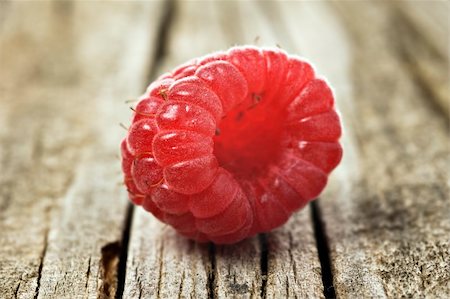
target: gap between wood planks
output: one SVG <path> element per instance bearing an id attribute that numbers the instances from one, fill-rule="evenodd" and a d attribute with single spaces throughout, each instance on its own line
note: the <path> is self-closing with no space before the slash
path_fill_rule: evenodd
<path id="1" fill-rule="evenodd" d="M 262 280 L 261 287 L 261 295 L 260 293 L 261 298 L 266 298 L 267 274 L 268 276 L 268 249 L 267 238 L 266 234 L 259 234 L 259 240 L 261 249 L 260 266 Z"/>
<path id="2" fill-rule="evenodd" d="M 102 258 L 106 281 L 117 284 L 116 293 L 116 298 L 122 298 L 125 286 L 128 254 L 131 230 L 135 207 L 130 203 L 127 208 L 127 213 L 124 223 L 122 235 L 120 242 L 108 243 L 102 249 Z M 335 298 L 328 243 L 319 208 L 316 202 L 312 202 L 309 206 L 311 210 L 312 225 L 314 230 L 314 235 L 318 252 L 321 268 L 323 287 L 323 293 L 325 298 Z M 162 61 L 166 54 L 167 44 L 170 37 L 170 31 L 176 12 L 176 5 L 175 0 L 168 0 L 164 8 L 165 10 L 158 30 L 157 47 L 152 59 L 153 65 L 149 70 L 147 77 L 149 83 L 158 75 L 158 70 Z M 270 272 L 268 260 L 269 248 L 266 234 L 259 234 L 258 237 L 261 253 L 259 258 L 260 262 L 261 279 L 260 298 L 266 298 L 266 292 L 268 273 Z M 209 267 L 207 284 L 208 288 L 207 292 L 210 299 L 217 298 L 216 263 L 216 245 L 210 243 L 208 246 L 209 261 L 210 265 Z M 106 265 L 111 265 L 110 260 L 118 260 L 117 267 L 111 267 Z M 104 288 L 102 291 L 107 298 L 110 294 L 109 290 Z"/>
<path id="3" fill-rule="evenodd" d="M 336 298 L 333 282 L 333 276 L 331 266 L 329 247 L 325 229 L 320 208 L 317 202 L 313 201 L 314 202 L 310 203 L 312 219 L 314 223 L 314 234 L 317 246 L 319 256 L 319 260 L 321 265 L 321 270 L 323 286 L 323 291 L 326 298 Z"/>
<path id="4" fill-rule="evenodd" d="M 175 10 L 175 0 L 168 0 L 164 8 L 164 12 L 159 25 L 157 39 L 157 48 L 151 60 L 154 62 L 147 75 L 147 81 L 153 80 L 157 75 L 156 73 L 160 62 L 165 54 L 165 49 L 170 30 Z M 135 207 L 129 202 L 127 209 L 127 214 L 124 223 L 122 237 L 120 243 L 119 262 L 116 269 L 110 269 L 117 273 L 117 281 L 116 298 L 122 298 L 125 286 L 127 262 L 130 236 L 132 221 Z M 146 86 L 142 87 L 146 89 Z"/>

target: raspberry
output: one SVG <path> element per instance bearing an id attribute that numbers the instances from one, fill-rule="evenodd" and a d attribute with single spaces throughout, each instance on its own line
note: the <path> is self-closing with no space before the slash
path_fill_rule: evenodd
<path id="1" fill-rule="evenodd" d="M 132 202 L 143 207 L 161 221 L 170 225 L 185 237 L 199 241 L 223 244 L 234 243 L 259 233 L 269 231 L 285 223 L 289 217 L 319 195 L 325 187 L 329 173 L 339 164 L 342 156 L 342 149 L 338 141 L 341 135 L 341 127 L 339 117 L 335 109 L 332 91 L 324 80 L 317 78 L 310 64 L 279 49 L 263 49 L 243 46 L 192 60 L 170 72 L 163 75 L 150 85 L 134 110 L 132 124 L 121 146 L 124 181 Z"/>

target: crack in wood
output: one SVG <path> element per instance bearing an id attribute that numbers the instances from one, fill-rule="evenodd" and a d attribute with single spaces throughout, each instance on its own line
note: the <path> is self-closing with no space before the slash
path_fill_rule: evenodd
<path id="1" fill-rule="evenodd" d="M 161 288 L 162 284 L 162 277 L 164 264 L 163 260 L 164 250 L 164 240 L 161 240 L 161 242 L 159 252 L 159 258 L 158 256 L 159 264 L 159 270 L 158 279 L 157 294 L 157 298 L 161 298 L 160 295 Z"/>
<path id="2" fill-rule="evenodd" d="M 128 257 L 129 240 L 131 228 L 132 221 L 134 212 L 134 206 L 129 202 L 127 209 L 126 217 L 125 217 L 123 230 L 120 244 L 121 244 L 119 260 L 117 270 L 117 285 L 116 298 L 122 298 L 125 285 L 127 261 Z"/>
<path id="3" fill-rule="evenodd" d="M 107 244 L 101 248 L 101 264 L 100 275 L 102 282 L 100 289 L 101 295 L 105 298 L 110 298 L 114 297 L 117 293 L 117 272 L 121 251 L 121 245 L 119 241 L 115 241 Z"/>
<path id="4" fill-rule="evenodd" d="M 34 299 L 38 298 L 40 286 L 42 275 L 43 266 L 45 257 L 47 252 L 48 244 L 48 239 L 49 229 L 47 228 L 44 235 L 44 245 L 43 249 L 41 253 L 40 260 L 40 264 L 38 269 L 38 273 L 36 289 L 35 290 Z"/>
<path id="5" fill-rule="evenodd" d="M 328 242 L 326 235 L 325 228 L 321 219 L 321 215 L 317 200 L 310 203 L 311 210 L 311 216 L 313 221 L 314 231 L 318 252 L 321 268 L 323 287 L 323 291 L 325 298 L 336 298 L 336 296 L 333 281 L 333 275 L 331 267 L 330 254 Z"/>
<path id="6" fill-rule="evenodd" d="M 287 276 L 285 277 L 286 281 L 286 285 L 285 287 L 286 291 L 285 289 L 286 293 L 286 297 L 289 298 L 290 298 L 290 293 L 289 289 L 290 291 L 289 281 L 289 277 Z"/>
<path id="7" fill-rule="evenodd" d="M 91 255 L 88 260 L 88 268 L 86 272 L 86 281 L 85 286 L 86 292 L 88 288 L 88 284 L 91 271 Z"/>
<path id="8" fill-rule="evenodd" d="M 210 242 L 208 249 L 210 264 L 210 268 L 209 270 L 207 283 L 208 289 L 208 298 L 210 299 L 214 299 L 216 296 L 215 288 L 216 272 L 216 255 L 215 257 L 216 252 L 216 248 L 214 244 Z"/>
<path id="9" fill-rule="evenodd" d="M 180 284 L 179 288 L 178 297 L 178 298 L 182 298 L 183 297 L 182 294 L 183 287 L 185 278 L 185 274 L 186 274 L 184 270 L 183 271 Z"/>
<path id="10" fill-rule="evenodd" d="M 20 280 L 16 288 L 15 289 L 14 294 L 14 298 L 18 298 L 18 293 L 22 280 Z"/>
<path id="11" fill-rule="evenodd" d="M 298 282 L 297 273 L 297 265 L 296 261 L 293 256 L 292 250 L 294 249 L 294 244 L 292 234 L 290 231 L 288 235 L 289 239 L 289 245 L 288 252 L 290 260 L 290 264 L 292 267 L 293 272 L 294 276 L 294 282 L 296 283 Z"/>
<path id="12" fill-rule="evenodd" d="M 261 282 L 260 297 L 262 298 L 266 298 L 266 294 L 268 274 L 268 248 L 267 235 L 265 234 L 262 234 L 258 235 L 261 252 L 260 263 L 261 278 Z"/>
<path id="13" fill-rule="evenodd" d="M 197 288 L 197 279 L 193 278 L 192 279 L 192 288 L 190 293 L 190 297 L 193 298 L 197 298 L 196 290 Z M 189 251 L 187 252 L 192 253 L 195 247 L 196 251 L 199 248 L 198 243 L 191 240 L 190 242 L 189 240 Z M 193 272 L 196 273 L 197 273 L 197 264 L 195 263 L 193 263 Z"/>
<path id="14" fill-rule="evenodd" d="M 85 290 L 86 290 L 85 292 L 85 296 L 88 296 L 89 292 L 88 288 L 89 282 L 89 278 L 91 275 L 91 262 L 92 258 L 93 257 L 89 256 L 88 263 L 88 269 L 86 271 L 86 283 L 84 285 Z"/>
<path id="15" fill-rule="evenodd" d="M 139 265 L 136 265 L 134 273 L 134 278 L 137 279 L 137 286 L 139 293 L 138 298 L 141 298 L 142 296 L 143 288 L 141 276 L 139 275 L 138 274 Z M 134 264 L 134 258 L 132 261 L 132 264 Z"/>

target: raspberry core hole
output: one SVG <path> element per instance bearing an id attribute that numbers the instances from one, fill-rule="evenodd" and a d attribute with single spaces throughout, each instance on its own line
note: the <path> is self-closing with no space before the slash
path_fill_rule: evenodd
<path id="1" fill-rule="evenodd" d="M 218 160 L 220 165 L 232 173 L 237 177 L 243 179 L 252 179 L 260 176 L 265 173 L 268 167 L 277 160 L 282 149 L 284 110 L 280 108 L 261 94 L 249 94 L 245 100 L 229 111 L 219 124 L 214 137 L 214 153 Z"/>

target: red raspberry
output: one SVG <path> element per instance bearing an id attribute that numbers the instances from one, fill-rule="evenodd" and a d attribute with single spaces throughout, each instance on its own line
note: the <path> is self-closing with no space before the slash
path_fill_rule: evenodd
<path id="1" fill-rule="evenodd" d="M 136 108 L 128 134 L 122 144 L 122 166 L 130 198 L 136 204 L 142 206 L 160 220 L 171 225 L 182 235 L 200 242 L 234 243 L 258 233 L 268 231 L 285 223 L 292 213 L 300 209 L 319 195 L 326 185 L 328 174 L 341 162 L 342 150 L 338 140 L 341 134 L 341 127 L 339 117 L 335 110 L 332 92 L 326 82 L 315 77 L 312 67 L 306 62 L 279 49 L 260 49 L 253 47 L 235 47 L 225 52 L 215 53 L 189 62 L 162 76 L 149 86 Z"/>

